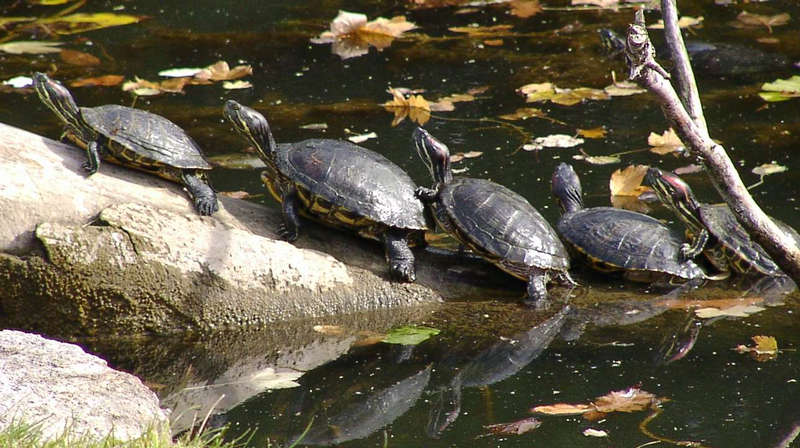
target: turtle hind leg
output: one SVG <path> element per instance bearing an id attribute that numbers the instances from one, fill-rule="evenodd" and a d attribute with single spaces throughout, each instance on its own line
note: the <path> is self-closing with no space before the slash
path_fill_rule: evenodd
<path id="1" fill-rule="evenodd" d="M 382 236 L 387 262 L 389 263 L 391 276 L 395 279 L 406 282 L 411 282 L 415 281 L 416 275 L 415 276 L 414 256 L 408 245 L 408 231 L 394 228 L 389 228 L 384 232 Z"/>
<path id="2" fill-rule="evenodd" d="M 550 304 L 547 295 L 548 295 L 546 285 L 548 279 L 546 273 L 540 270 L 536 269 L 530 273 L 527 285 L 527 296 L 524 301 L 525 305 L 532 307 L 538 310 L 547 309 Z"/>
<path id="3" fill-rule="evenodd" d="M 89 142 L 86 148 L 87 157 L 87 161 L 82 164 L 82 168 L 87 171 L 89 176 L 97 172 L 100 163 L 99 146 L 98 142 L 94 141 Z"/>
<path id="4" fill-rule="evenodd" d="M 216 194 L 207 182 L 204 173 L 197 171 L 187 170 L 183 170 L 180 175 L 180 179 L 187 189 L 194 202 L 195 208 L 200 215 L 209 216 L 216 212 L 219 208 Z"/>
<path id="5" fill-rule="evenodd" d="M 285 188 L 281 195 L 281 199 L 283 222 L 278 230 L 279 235 L 285 240 L 289 242 L 295 241 L 299 237 L 300 221 L 298 210 L 298 197 L 297 190 L 293 185 Z"/>

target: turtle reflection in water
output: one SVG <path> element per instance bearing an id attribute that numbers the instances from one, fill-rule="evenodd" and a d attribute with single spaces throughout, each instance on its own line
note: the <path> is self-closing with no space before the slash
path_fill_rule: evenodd
<path id="1" fill-rule="evenodd" d="M 90 108 L 78 107 L 69 91 L 61 84 L 41 72 L 33 75 L 33 85 L 39 97 L 66 125 L 64 138 L 86 150 L 88 159 L 83 166 L 91 176 L 98 170 L 101 155 L 105 160 L 155 174 L 166 179 L 183 184 L 194 201 L 195 209 L 202 215 L 211 215 L 219 209 L 215 192 L 207 183 L 205 172 L 213 168 L 204 158 L 197 144 L 179 127 L 165 118 L 149 112 L 118 105 L 106 105 Z"/>
<path id="2" fill-rule="evenodd" d="M 523 197 L 503 186 L 487 180 L 463 177 L 454 178 L 451 173 L 449 148 L 422 128 L 416 128 L 413 134 L 414 144 L 419 155 L 433 177 L 434 189 L 421 187 L 417 189 L 418 196 L 433 209 L 435 219 L 439 226 L 471 250 L 513 276 L 528 281 L 527 294 L 529 303 L 540 308 L 547 306 L 546 282 L 552 276 L 569 285 L 575 285 L 568 273 L 569 255 L 553 229 L 535 208 Z"/>
<path id="3" fill-rule="evenodd" d="M 273 138 L 268 122 L 262 114 L 230 99 L 224 106 L 224 115 L 232 124 L 235 130 L 252 143 L 267 167 L 263 179 L 268 190 L 282 206 L 284 224 L 279 233 L 289 242 L 297 239 L 300 227 L 299 214 L 316 219 L 328 225 L 357 231 L 360 235 L 382 241 L 393 278 L 405 281 L 415 281 L 414 256 L 408 246 L 410 242 L 422 241 L 427 224 L 423 205 L 414 195 L 416 186 L 408 175 L 399 167 L 380 154 L 345 141 L 326 139 L 310 139 L 295 143 L 278 145 Z"/>
<path id="4" fill-rule="evenodd" d="M 781 276 L 785 275 L 759 244 L 751 240 L 750 236 L 738 222 L 726 204 L 707 204 L 698 202 L 689 185 L 676 174 L 650 167 L 643 182 L 654 189 L 660 201 L 672 211 L 686 225 L 689 241 L 681 246 L 681 256 L 687 260 L 693 258 L 701 253 L 721 272 L 733 271 L 739 274 L 750 274 L 772 276 Z M 800 235 L 792 228 L 784 223 L 772 219 L 786 235 L 797 243 L 800 242 Z"/>
<path id="5" fill-rule="evenodd" d="M 552 193 L 562 212 L 557 228 L 563 240 L 576 253 L 587 261 L 590 267 L 601 272 L 623 272 L 626 278 L 633 281 L 654 282 L 688 281 L 697 286 L 707 277 L 702 269 L 691 260 L 682 259 L 680 251 L 683 238 L 656 219 L 641 213 L 610 207 L 583 208 L 582 191 L 579 177 L 570 164 L 560 163 L 553 174 L 551 184 Z"/>

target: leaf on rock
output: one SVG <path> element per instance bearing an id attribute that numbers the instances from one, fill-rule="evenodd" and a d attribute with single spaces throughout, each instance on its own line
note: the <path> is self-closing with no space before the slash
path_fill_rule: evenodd
<path id="1" fill-rule="evenodd" d="M 103 76 L 84 78 L 79 79 L 71 82 L 69 86 L 74 87 L 109 86 L 115 86 L 119 84 L 124 80 L 124 76 L 120 75 L 103 75 Z"/>
<path id="2" fill-rule="evenodd" d="M 788 169 L 787 167 L 773 162 L 774 163 L 763 164 L 759 166 L 752 169 L 753 173 L 760 176 L 765 176 L 773 174 L 787 171 Z"/>
<path id="3" fill-rule="evenodd" d="M 78 13 L 70 15 L 49 17 L 37 20 L 35 23 L 41 25 L 45 25 L 48 30 L 57 34 L 65 35 L 79 33 L 111 27 L 119 26 L 137 23 L 146 18 L 145 16 L 137 16 L 124 14 L 106 13 Z"/>
<path id="4" fill-rule="evenodd" d="M 643 193 L 652 189 L 641 184 L 647 171 L 650 166 L 644 165 L 629 165 L 628 167 L 614 171 L 610 177 L 609 188 L 612 196 L 627 196 L 638 197 Z"/>
<path id="5" fill-rule="evenodd" d="M 772 27 L 785 25 L 789 23 L 791 16 L 787 13 L 783 13 L 770 16 L 757 14 L 748 13 L 747 11 L 743 11 L 736 17 L 737 21 L 732 23 L 732 26 L 737 27 L 759 27 L 763 26 L 767 28 L 769 33 L 772 34 Z"/>
<path id="6" fill-rule="evenodd" d="M 543 11 L 543 9 L 538 0 L 513 0 L 509 3 L 511 15 L 521 18 L 529 18 Z"/>
<path id="7" fill-rule="evenodd" d="M 499 435 L 519 435 L 524 434 L 532 430 L 537 428 L 541 425 L 541 421 L 533 417 L 523 419 L 509 423 L 504 423 L 485 425 L 482 427 L 487 430 L 492 434 Z"/>
<path id="8" fill-rule="evenodd" d="M 439 334 L 440 330 L 434 328 L 422 326 L 403 326 L 392 330 L 381 340 L 386 343 L 406 345 L 417 345 L 435 335 Z"/>
<path id="9" fill-rule="evenodd" d="M 606 129 L 602 126 L 590 129 L 577 129 L 577 132 L 581 137 L 593 139 L 601 139 L 605 137 L 607 133 Z"/>
<path id="10" fill-rule="evenodd" d="M 800 97 L 800 75 L 795 75 L 787 79 L 778 79 L 770 83 L 763 84 L 761 88 L 765 91 L 758 94 L 766 101 L 773 102 L 787 100 L 793 98 Z"/>
<path id="11" fill-rule="evenodd" d="M 679 28 L 684 29 L 692 28 L 701 27 L 704 19 L 703 16 L 696 17 L 682 16 L 678 21 Z M 647 28 L 654 29 L 664 29 L 664 22 L 660 19 L 655 23 L 647 26 Z"/>
<path id="12" fill-rule="evenodd" d="M 571 148 L 584 143 L 583 139 L 564 134 L 554 134 L 544 137 L 538 137 L 534 139 L 532 143 L 523 145 L 523 149 L 527 151 L 541 150 L 545 148 Z"/>
<path id="13" fill-rule="evenodd" d="M 61 52 L 61 49 L 55 48 L 63 44 L 62 42 L 38 41 L 13 41 L 1 44 L 0 45 L 0 51 L 12 54 L 34 54 L 57 53 Z"/>
<path id="14" fill-rule="evenodd" d="M 95 56 L 84 52 L 68 49 L 62 49 L 59 55 L 62 61 L 72 65 L 81 66 L 93 66 L 101 64 L 101 60 Z"/>
<path id="15" fill-rule="evenodd" d="M 670 128 L 661 135 L 651 132 L 648 137 L 648 145 L 651 146 L 650 151 L 660 155 L 668 154 L 674 152 L 683 152 L 685 149 L 680 139 L 672 128 Z"/>
<path id="16" fill-rule="evenodd" d="M 531 409 L 530 412 L 551 415 L 579 415 L 594 410 L 594 406 L 587 404 L 576 404 L 556 403 L 558 404 L 537 406 Z"/>
<path id="17" fill-rule="evenodd" d="M 317 37 L 310 40 L 313 44 L 321 44 L 332 43 L 332 51 L 343 59 L 359 56 L 367 53 L 370 45 L 380 50 L 389 46 L 395 38 L 399 37 L 405 32 L 417 28 L 415 24 L 406 20 L 404 16 L 397 16 L 390 19 L 378 18 L 370 22 L 367 21 L 367 15 L 340 10 L 336 18 L 331 22 L 329 30 L 322 33 Z"/>
<path id="18" fill-rule="evenodd" d="M 386 91 L 393 96 L 393 99 L 383 104 L 383 106 L 386 110 L 394 113 L 394 118 L 391 126 L 396 126 L 407 117 L 413 122 L 423 125 L 430 119 L 431 108 L 427 100 L 421 95 L 404 95 L 400 89 L 390 88 Z"/>
<path id="19" fill-rule="evenodd" d="M 695 315 L 700 318 L 707 319 L 723 316 L 730 317 L 747 317 L 758 312 L 765 310 L 763 307 L 752 305 L 741 304 L 722 309 L 713 307 L 699 308 L 695 310 Z"/>

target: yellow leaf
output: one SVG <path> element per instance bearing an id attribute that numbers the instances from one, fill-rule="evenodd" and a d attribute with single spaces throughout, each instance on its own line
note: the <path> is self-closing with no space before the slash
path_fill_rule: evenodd
<path id="1" fill-rule="evenodd" d="M 394 119 L 391 126 L 395 126 L 407 117 L 412 121 L 422 125 L 426 123 L 430 118 L 431 107 L 427 100 L 421 95 L 414 95 L 404 96 L 399 89 L 390 88 L 386 91 L 391 94 L 393 99 L 383 104 L 385 109 L 394 113 Z"/>
<path id="2" fill-rule="evenodd" d="M 136 16 L 124 14 L 106 13 L 78 13 L 70 15 L 57 17 L 50 17 L 37 20 L 37 23 L 49 25 L 48 28 L 57 34 L 62 34 L 62 35 L 79 33 L 94 30 L 137 23 L 146 17 L 142 16 Z"/>
<path id="3" fill-rule="evenodd" d="M 556 403 L 558 404 L 537 406 L 531 409 L 530 412 L 551 415 L 579 415 L 594 410 L 593 406 L 585 404 L 576 404 Z"/>
<path id="4" fill-rule="evenodd" d="M 610 178 L 609 184 L 609 188 L 612 196 L 630 196 L 637 197 L 646 191 L 650 190 L 648 187 L 641 185 L 643 179 L 649 167 L 646 165 L 631 165 L 623 169 L 619 169 L 613 172 Z"/>
<path id="5" fill-rule="evenodd" d="M 1 44 L 0 45 L 0 51 L 12 54 L 34 54 L 59 53 L 62 49 L 56 48 L 64 43 L 60 42 L 38 41 L 13 41 Z"/>
<path id="6" fill-rule="evenodd" d="M 543 118 L 547 116 L 542 110 L 535 108 L 518 108 L 515 112 L 511 114 L 507 114 L 499 116 L 498 118 L 506 120 L 525 120 L 529 118 Z"/>
<path id="7" fill-rule="evenodd" d="M 592 403 L 598 412 L 608 413 L 613 412 L 634 412 L 648 409 L 657 403 L 656 398 L 653 394 L 649 393 L 638 388 L 633 387 L 628 389 L 620 391 L 613 391 L 606 395 L 598 398 Z"/>
<path id="8" fill-rule="evenodd" d="M 661 135 L 651 132 L 648 137 L 648 145 L 652 146 L 649 151 L 662 155 L 674 152 L 679 152 L 684 150 L 684 146 L 680 139 L 672 128 L 670 128 Z"/>
<path id="9" fill-rule="evenodd" d="M 763 164 L 759 166 L 752 169 L 753 173 L 760 176 L 764 176 L 787 171 L 788 169 L 787 167 L 779 164 L 773 163 Z"/>
<path id="10" fill-rule="evenodd" d="M 702 16 L 696 18 L 687 16 L 682 16 L 678 21 L 678 27 L 684 29 L 692 27 L 700 27 L 704 19 Z M 663 20 L 658 20 L 658 22 L 647 26 L 647 28 L 654 29 L 664 29 L 664 24 Z"/>
<path id="11" fill-rule="evenodd" d="M 448 28 L 448 30 L 458 33 L 465 33 L 472 37 L 477 37 L 494 36 L 505 33 L 514 27 L 511 25 L 500 24 L 502 25 L 497 25 L 484 27 L 480 26 L 452 27 Z"/>
<path id="12" fill-rule="evenodd" d="M 772 354 L 777 353 L 778 349 L 777 341 L 775 337 L 769 336 L 758 335 L 751 338 L 755 344 L 754 350 L 758 353 L 763 354 Z"/>
<path id="13" fill-rule="evenodd" d="M 578 135 L 586 138 L 597 139 L 604 138 L 607 132 L 604 127 L 600 126 L 595 128 L 589 129 L 578 129 L 577 131 Z"/>

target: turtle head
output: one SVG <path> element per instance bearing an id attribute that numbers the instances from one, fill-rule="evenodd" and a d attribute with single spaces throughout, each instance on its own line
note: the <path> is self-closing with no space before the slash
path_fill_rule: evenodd
<path id="1" fill-rule="evenodd" d="M 571 165 L 564 163 L 560 163 L 556 168 L 552 176 L 551 183 L 551 191 L 557 204 L 559 205 L 562 215 L 580 210 L 583 206 L 582 199 L 582 190 L 579 177 Z"/>
<path id="2" fill-rule="evenodd" d="M 269 125 L 266 119 L 262 114 L 251 108 L 243 105 L 233 100 L 227 100 L 223 110 L 223 115 L 230 121 L 236 131 L 241 135 L 251 141 L 259 153 L 260 157 L 266 162 L 274 160 L 276 144 L 271 132 Z"/>
<path id="3" fill-rule="evenodd" d="M 699 210 L 700 206 L 693 193 L 690 186 L 676 174 L 658 169 L 651 166 L 648 170 L 643 183 L 653 189 L 661 202 L 676 214 L 693 229 L 698 229 L 704 227 L 701 222 Z"/>
<path id="4" fill-rule="evenodd" d="M 33 76 L 33 85 L 36 92 L 42 102 L 49 108 L 63 121 L 71 128 L 77 131 L 81 131 L 87 128 L 82 118 L 80 110 L 71 94 L 67 88 L 57 81 L 50 78 L 44 73 L 37 72 Z"/>
<path id="5" fill-rule="evenodd" d="M 437 185 L 446 184 L 452 180 L 452 174 L 450 164 L 450 155 L 448 147 L 434 137 L 429 132 L 418 126 L 413 132 L 412 136 L 417 153 L 427 167 L 434 181 Z"/>
<path id="6" fill-rule="evenodd" d="M 598 29 L 598 32 L 602 43 L 607 52 L 611 55 L 621 54 L 625 49 L 626 43 L 624 39 L 612 30 L 605 28 Z"/>

